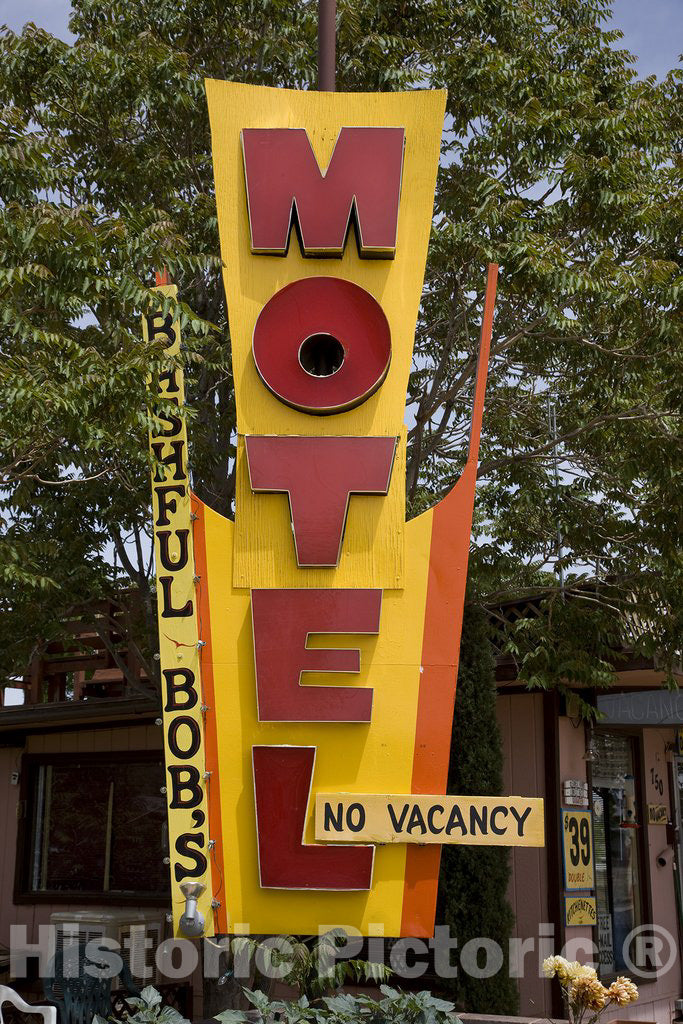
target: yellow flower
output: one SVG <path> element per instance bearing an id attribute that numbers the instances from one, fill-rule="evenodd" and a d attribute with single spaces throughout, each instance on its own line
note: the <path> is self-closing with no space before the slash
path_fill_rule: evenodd
<path id="1" fill-rule="evenodd" d="M 598 979 L 587 974 L 581 974 L 571 980 L 568 990 L 570 1003 L 581 1006 L 596 1012 L 602 1010 L 609 1000 L 608 990 L 602 985 Z"/>
<path id="2" fill-rule="evenodd" d="M 566 970 L 570 965 L 562 956 L 550 956 L 544 960 L 542 965 L 543 971 L 548 978 L 552 978 L 557 974 L 561 981 L 563 974 L 566 979 Z"/>
<path id="3" fill-rule="evenodd" d="M 545 959 L 543 963 L 543 970 L 547 977 L 551 978 L 557 976 L 560 983 L 565 988 L 575 980 L 580 979 L 597 980 L 597 975 L 595 969 L 589 966 L 583 965 L 576 961 L 571 962 L 560 956 L 552 956 Z"/>
<path id="4" fill-rule="evenodd" d="M 570 964 L 569 977 L 570 980 L 575 980 L 581 978 L 593 980 L 597 980 L 597 974 L 595 969 L 588 965 L 583 965 L 576 962 Z"/>
<path id="5" fill-rule="evenodd" d="M 636 985 L 629 979 L 625 977 L 618 977 L 610 986 L 608 993 L 611 1001 L 616 1003 L 620 1006 L 625 1006 L 632 1002 L 638 1001 L 638 990 Z"/>

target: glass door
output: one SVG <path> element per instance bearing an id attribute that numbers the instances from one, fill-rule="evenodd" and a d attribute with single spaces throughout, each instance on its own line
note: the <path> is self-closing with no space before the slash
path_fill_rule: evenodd
<path id="1" fill-rule="evenodd" d="M 673 767 L 673 787 L 674 823 L 676 830 L 675 860 L 677 905 L 679 924 L 679 929 L 683 924 L 683 756 L 674 758 Z"/>
<path id="2" fill-rule="evenodd" d="M 595 858 L 595 880 L 598 916 L 599 969 L 603 978 L 628 971 L 624 953 L 633 957 L 633 951 L 624 947 L 629 932 L 642 923 L 642 898 L 640 876 L 640 849 L 639 832 L 642 822 L 636 798 L 634 740 L 625 734 L 604 731 L 595 733 L 596 760 L 592 764 L 592 793 Z"/>

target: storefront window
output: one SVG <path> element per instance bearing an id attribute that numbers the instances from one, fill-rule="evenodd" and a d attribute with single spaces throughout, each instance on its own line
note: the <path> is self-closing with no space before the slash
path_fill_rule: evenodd
<path id="1" fill-rule="evenodd" d="M 598 935 L 600 972 L 603 977 L 625 972 L 629 969 L 624 957 L 625 953 L 635 959 L 635 952 L 626 941 L 629 933 L 643 922 L 640 874 L 639 831 L 642 826 L 641 810 L 636 798 L 634 738 L 615 732 L 600 732 L 595 735 L 596 760 L 592 764 L 592 788 L 595 856 L 595 877 L 598 917 Z"/>
<path id="2" fill-rule="evenodd" d="M 167 848 L 165 799 L 160 791 L 165 779 L 161 759 L 132 754 L 126 757 L 98 756 L 32 759 L 28 767 L 30 820 L 29 852 L 23 886 L 26 892 L 76 896 L 80 894 L 122 895 L 166 898 L 168 891 L 168 871 L 162 861 Z"/>
<path id="3" fill-rule="evenodd" d="M 678 905 L 683 913 L 683 758 L 679 755 L 674 762 L 674 776 L 673 780 L 675 793 L 675 821 L 677 829 L 678 841 L 676 868 L 677 883 L 679 888 Z"/>

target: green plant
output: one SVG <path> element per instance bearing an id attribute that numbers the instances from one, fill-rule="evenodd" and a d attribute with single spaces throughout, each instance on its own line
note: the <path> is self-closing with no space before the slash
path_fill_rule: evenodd
<path id="1" fill-rule="evenodd" d="M 135 1009 L 134 1014 L 125 1010 L 123 1018 L 126 1024 L 191 1024 L 174 1007 L 162 1005 L 162 995 L 152 986 L 146 986 L 141 992 L 139 997 L 126 997 L 126 1003 Z M 112 1016 L 106 1019 L 95 1013 L 92 1024 L 110 1024 L 119 1019 Z"/>
<path id="2" fill-rule="evenodd" d="M 242 936 L 234 938 L 231 943 L 233 962 L 241 957 L 255 962 L 255 973 L 262 987 L 267 989 L 274 977 L 295 989 L 300 998 L 315 999 L 335 991 L 347 982 L 379 982 L 388 980 L 393 972 L 384 964 L 351 958 L 345 959 L 340 958 L 340 951 L 346 943 L 347 937 L 343 929 L 337 928 L 329 931 L 319 938 L 295 936 L 278 936 L 267 943 Z"/>
<path id="3" fill-rule="evenodd" d="M 496 714 L 496 693 L 492 653 L 486 618 L 482 608 L 468 602 L 464 614 L 448 786 L 450 794 L 497 795 L 502 792 L 502 749 Z M 437 922 L 448 925 L 460 951 L 468 940 L 481 936 L 491 939 L 507 954 L 514 920 L 507 898 L 509 875 L 509 852 L 501 847 L 444 846 L 442 854 Z M 504 963 L 500 970 L 491 978 L 477 978 L 461 970 L 455 978 L 441 980 L 442 990 L 455 999 L 458 1007 L 471 1012 L 502 1014 L 516 1012 L 518 996 L 516 985 Z"/>
<path id="4" fill-rule="evenodd" d="M 260 1021 L 293 1024 L 308 1022 L 315 1024 L 340 1024 L 367 1021 L 371 1024 L 453 1024 L 458 1020 L 452 1016 L 454 1005 L 433 996 L 427 991 L 407 993 L 383 985 L 379 987 L 383 998 L 377 999 L 367 995 L 338 994 L 331 997 L 324 997 L 313 1005 L 304 995 L 293 1002 L 272 1001 L 263 993 L 245 989 L 245 994 L 258 1012 Z M 225 1010 L 215 1017 L 222 1024 L 242 1024 L 253 1020 L 253 1014 L 237 1010 Z"/>

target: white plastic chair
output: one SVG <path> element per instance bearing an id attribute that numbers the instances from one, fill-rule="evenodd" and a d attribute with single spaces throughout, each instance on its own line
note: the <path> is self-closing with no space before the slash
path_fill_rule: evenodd
<path id="1" fill-rule="evenodd" d="M 42 1016 L 45 1024 L 57 1024 L 57 1011 L 56 1007 L 50 1006 L 36 1006 L 26 1003 L 14 990 L 9 987 L 4 985 L 0 985 L 0 1024 L 4 1024 L 4 1020 L 2 1012 L 2 1003 L 9 1002 L 17 1009 L 27 1014 L 36 1014 Z"/>

